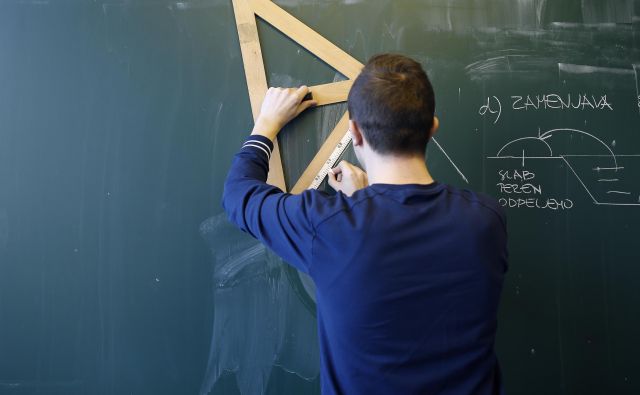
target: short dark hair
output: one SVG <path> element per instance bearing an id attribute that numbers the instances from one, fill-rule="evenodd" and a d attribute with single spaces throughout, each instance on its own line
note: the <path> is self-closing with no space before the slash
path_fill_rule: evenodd
<path id="1" fill-rule="evenodd" d="M 412 155 L 424 155 L 433 121 L 435 108 L 435 97 L 432 85 L 420 63 L 403 55 L 395 54 L 379 54 L 370 59 L 354 82 L 348 96 L 348 107 L 350 119 L 355 120 L 362 130 L 365 138 L 373 150 L 381 154 Z"/>

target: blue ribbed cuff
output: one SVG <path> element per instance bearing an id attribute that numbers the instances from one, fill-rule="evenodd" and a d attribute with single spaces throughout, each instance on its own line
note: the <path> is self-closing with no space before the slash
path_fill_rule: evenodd
<path id="1" fill-rule="evenodd" d="M 260 135 L 252 135 L 247 138 L 242 147 L 242 150 L 248 149 L 257 152 L 264 152 L 269 160 L 273 150 L 273 142 L 268 138 L 264 136 Z"/>

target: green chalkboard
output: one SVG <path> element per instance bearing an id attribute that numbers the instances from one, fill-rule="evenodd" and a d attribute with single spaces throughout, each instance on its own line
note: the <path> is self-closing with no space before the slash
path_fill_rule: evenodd
<path id="1" fill-rule="evenodd" d="M 223 181 L 232 157 L 253 125 L 231 0 L 33 0 L 0 1 L 0 394 L 319 394 L 318 355 L 313 284 L 255 241 L 229 226 L 219 205 Z M 508 212 L 510 266 L 501 306 L 497 348 L 508 394 L 640 394 L 639 340 L 640 320 L 640 248 L 640 84 L 640 2 L 632 0 L 416 0 L 390 1 L 278 0 L 279 5 L 362 62 L 378 52 L 399 52 L 420 60 L 433 80 L 442 127 L 427 149 L 427 162 L 437 180 L 493 194 Z M 258 24 L 269 84 L 287 86 L 331 82 L 345 78 L 260 20 Z M 297 179 L 345 109 L 343 103 L 309 111 L 284 129 L 280 139 L 287 182 Z"/>

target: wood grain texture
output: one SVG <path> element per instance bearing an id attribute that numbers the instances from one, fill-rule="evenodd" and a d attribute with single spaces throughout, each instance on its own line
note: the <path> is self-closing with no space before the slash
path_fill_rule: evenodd
<path id="1" fill-rule="evenodd" d="M 361 70 L 363 65 L 347 53 L 269 0 L 248 0 L 254 12 L 271 25 L 321 59 L 336 70 L 343 74 L 349 79 L 355 79 Z"/>
<path id="2" fill-rule="evenodd" d="M 247 0 L 233 0 L 233 5 L 240 45 L 243 61 L 247 85 L 254 121 L 259 114 L 262 102 L 267 91 L 268 87 L 263 59 L 254 12 L 251 9 Z"/>
<path id="3" fill-rule="evenodd" d="M 353 83 L 353 80 L 346 80 L 344 81 L 313 86 L 309 88 L 313 95 L 313 99 L 317 101 L 319 106 L 337 103 L 346 101 L 348 96 L 349 91 Z"/>
<path id="4" fill-rule="evenodd" d="M 300 193 L 307 189 L 311 184 L 314 178 L 320 170 L 324 163 L 329 157 L 336 146 L 348 131 L 349 123 L 348 124 L 349 118 L 348 113 L 346 111 L 312 160 L 298 180 L 291 190 L 291 193 L 296 194 Z"/>
<path id="5" fill-rule="evenodd" d="M 246 79 L 254 122 L 259 115 L 262 103 L 268 89 L 264 64 L 261 49 L 254 12 L 251 8 L 247 0 L 233 0 L 233 6 L 243 61 Z M 267 182 L 286 191 L 286 186 L 281 158 L 277 140 L 274 140 L 274 149 L 271 156 L 269 171 Z"/>

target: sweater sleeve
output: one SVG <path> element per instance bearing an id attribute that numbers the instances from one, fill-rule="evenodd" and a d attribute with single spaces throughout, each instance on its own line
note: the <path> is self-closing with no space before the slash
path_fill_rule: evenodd
<path id="1" fill-rule="evenodd" d="M 310 219 L 312 207 L 308 192 L 298 195 L 291 195 L 274 186 L 266 184 L 270 157 L 274 145 L 267 137 L 252 134 L 245 142 L 241 150 L 235 156 L 225 182 L 222 203 L 230 221 L 246 232 L 262 242 L 287 262 L 307 274 L 311 259 L 311 248 L 314 232 Z"/>

